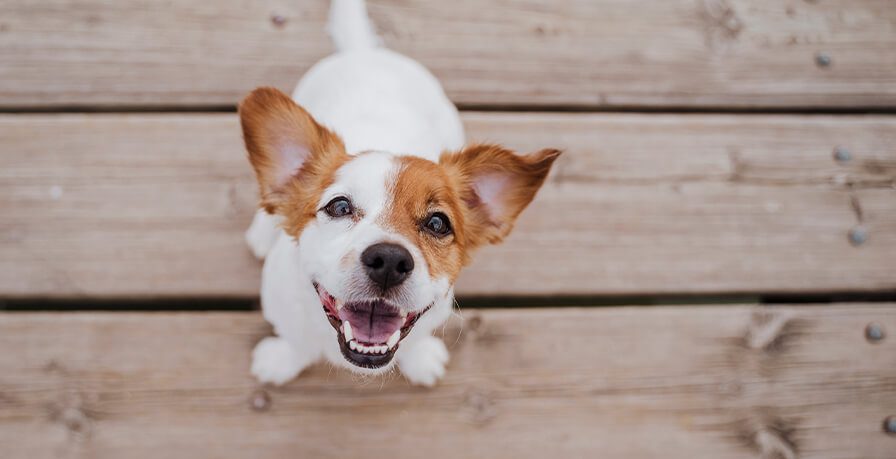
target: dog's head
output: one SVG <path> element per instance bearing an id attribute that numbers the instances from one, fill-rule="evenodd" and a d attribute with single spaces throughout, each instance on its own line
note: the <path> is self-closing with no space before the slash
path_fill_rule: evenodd
<path id="1" fill-rule="evenodd" d="M 296 239 L 300 252 L 298 263 L 311 279 L 295 279 L 313 286 L 320 298 L 321 310 L 335 330 L 340 349 L 349 362 L 361 368 L 380 368 L 386 366 L 417 320 L 438 302 L 450 301 L 455 280 L 474 249 L 484 244 L 500 242 L 510 231 L 518 214 L 531 202 L 560 152 L 546 149 L 523 157 L 495 145 L 478 145 L 443 154 L 438 163 L 411 156 L 399 156 L 384 152 L 365 152 L 350 157 L 338 135 L 318 124 L 313 117 L 280 91 L 261 87 L 250 94 L 240 105 L 239 110 L 246 146 L 260 186 L 261 204 L 268 212 L 284 217 L 284 230 Z"/>

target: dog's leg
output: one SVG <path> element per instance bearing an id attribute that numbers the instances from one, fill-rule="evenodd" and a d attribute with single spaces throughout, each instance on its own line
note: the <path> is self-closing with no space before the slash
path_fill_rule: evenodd
<path id="1" fill-rule="evenodd" d="M 250 227 L 245 234 L 245 239 L 252 253 L 259 259 L 264 259 L 274 244 L 280 232 L 279 224 L 282 218 L 281 217 L 269 214 L 260 208 L 256 213 Z"/>
<path id="2" fill-rule="evenodd" d="M 281 385 L 296 377 L 300 372 L 314 362 L 317 357 L 298 351 L 285 338 L 272 336 L 262 339 L 253 350 L 252 357 L 251 373 L 262 383 L 271 383 L 277 385 Z"/>
<path id="3" fill-rule="evenodd" d="M 445 374 L 445 366 L 449 358 L 449 354 L 442 340 L 433 336 L 426 336 L 403 345 L 402 352 L 397 356 L 399 369 L 411 383 L 431 387 Z"/>

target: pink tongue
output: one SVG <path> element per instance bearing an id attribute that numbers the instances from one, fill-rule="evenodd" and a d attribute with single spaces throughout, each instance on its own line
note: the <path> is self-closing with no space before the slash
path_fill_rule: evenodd
<path id="1" fill-rule="evenodd" d="M 342 321 L 348 320 L 351 325 L 354 339 L 365 343 L 376 344 L 386 343 L 391 335 L 403 325 L 404 319 L 399 315 L 397 310 L 381 303 L 349 303 L 339 310 L 339 316 Z"/>

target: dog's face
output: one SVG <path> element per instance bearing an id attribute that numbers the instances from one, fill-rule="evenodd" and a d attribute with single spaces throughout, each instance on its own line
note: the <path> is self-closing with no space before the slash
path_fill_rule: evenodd
<path id="1" fill-rule="evenodd" d="M 386 367 L 417 320 L 439 301 L 450 300 L 454 282 L 475 247 L 500 241 L 509 233 L 518 214 L 526 207 L 542 184 L 559 151 L 545 150 L 522 157 L 498 146 L 482 145 L 442 155 L 438 163 L 415 157 L 373 151 L 348 156 L 340 137 L 318 124 L 305 110 L 277 90 L 261 87 L 250 94 L 239 107 L 246 146 L 260 186 L 262 206 L 269 212 L 284 216 L 284 230 L 298 241 L 301 270 L 311 278 L 294 280 L 315 289 L 321 301 L 320 311 L 331 323 L 344 358 L 355 366 L 370 369 Z"/>

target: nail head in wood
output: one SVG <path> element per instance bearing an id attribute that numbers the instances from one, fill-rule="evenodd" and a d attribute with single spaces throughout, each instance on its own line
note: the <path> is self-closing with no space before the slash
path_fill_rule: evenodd
<path id="1" fill-rule="evenodd" d="M 256 391 L 251 395 L 250 400 L 250 404 L 251 408 L 255 411 L 266 411 L 270 406 L 270 397 L 266 391 L 260 389 Z"/>
<path id="2" fill-rule="evenodd" d="M 883 425 L 883 430 L 887 433 L 891 435 L 896 435 L 896 416 L 889 416 L 884 420 Z"/>
<path id="3" fill-rule="evenodd" d="M 836 161 L 841 162 L 847 162 L 851 160 L 851 154 L 849 150 L 845 148 L 841 147 L 837 147 L 834 151 L 834 157 Z"/>
<path id="4" fill-rule="evenodd" d="M 862 227 L 854 227 L 849 232 L 849 239 L 850 243 L 854 246 L 859 246 L 867 242 L 868 236 L 867 231 Z"/>
<path id="5" fill-rule="evenodd" d="M 865 333 L 866 338 L 869 342 L 876 343 L 882 341 L 886 335 L 881 325 L 874 323 L 872 323 L 866 326 Z"/>
<path id="6" fill-rule="evenodd" d="M 823 52 L 818 52 L 815 57 L 816 63 L 819 67 L 824 68 L 829 67 L 832 63 L 832 58 L 827 53 Z"/>

